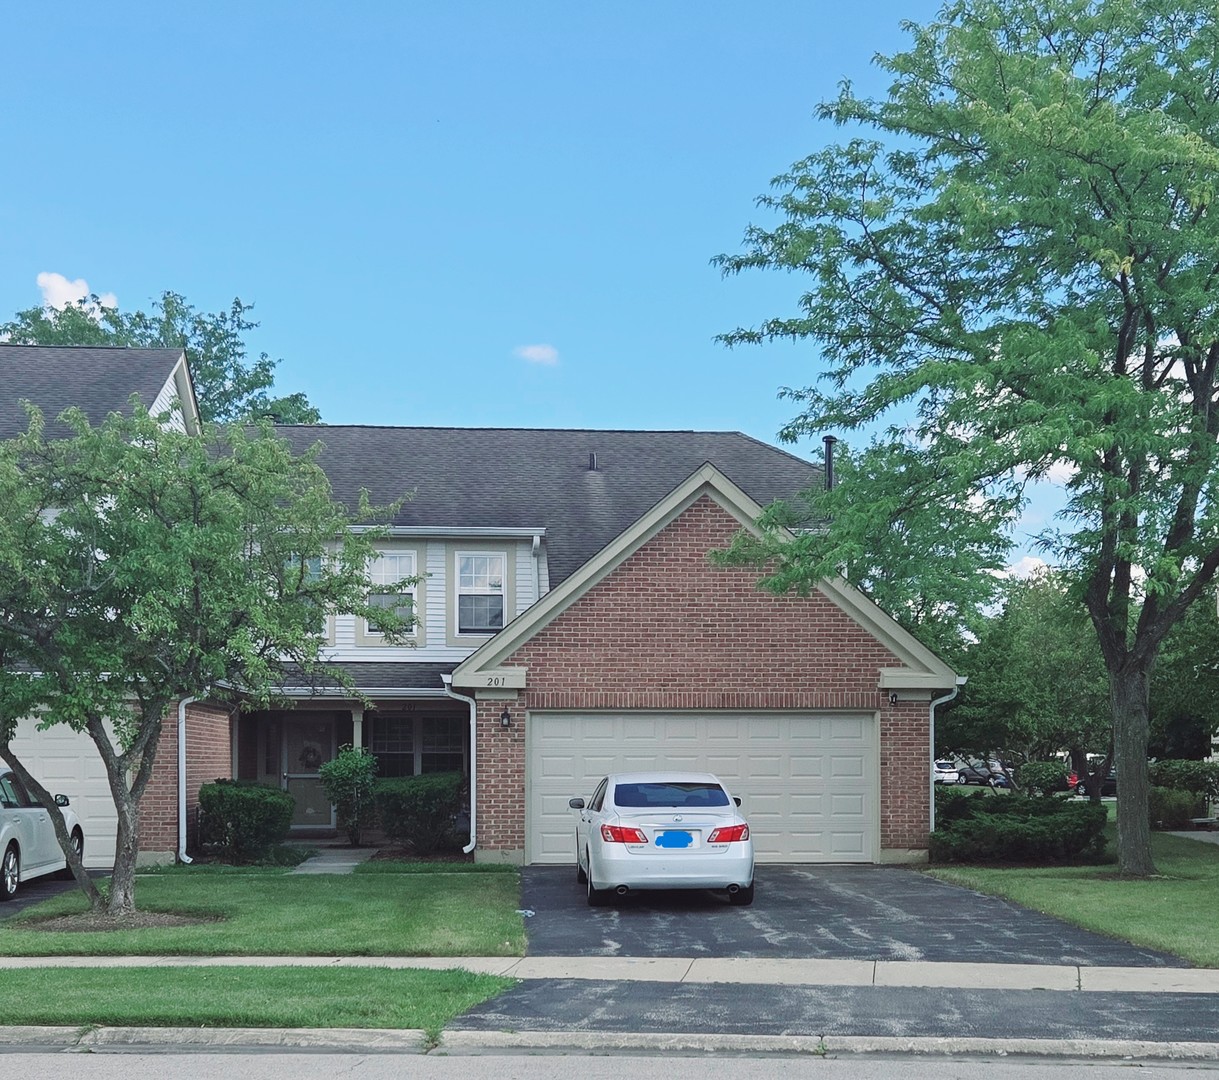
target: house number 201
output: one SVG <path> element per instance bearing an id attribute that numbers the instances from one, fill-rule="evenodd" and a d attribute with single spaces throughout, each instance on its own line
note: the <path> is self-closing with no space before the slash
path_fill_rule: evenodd
<path id="1" fill-rule="evenodd" d="M 487 687 L 500 687 L 506 685 L 506 677 L 502 675 L 487 676 Z"/>

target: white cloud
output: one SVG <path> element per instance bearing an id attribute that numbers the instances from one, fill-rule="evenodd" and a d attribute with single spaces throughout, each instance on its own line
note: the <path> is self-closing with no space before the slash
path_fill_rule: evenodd
<path id="1" fill-rule="evenodd" d="M 58 310 L 62 310 L 70 304 L 84 299 L 90 295 L 91 291 L 86 280 L 82 278 L 70 280 L 60 273 L 43 271 L 37 275 L 36 282 L 43 295 L 44 306 Z M 99 306 L 113 308 L 117 308 L 117 297 L 112 292 L 98 295 Z"/>
<path id="2" fill-rule="evenodd" d="M 1034 556 L 1026 555 L 1013 564 L 1007 567 L 1001 576 L 1022 579 L 1027 578 L 1038 572 L 1047 568 L 1049 564 L 1044 560 Z"/>
<path id="3" fill-rule="evenodd" d="M 513 350 L 513 355 L 530 363 L 549 366 L 557 365 L 559 361 L 559 354 L 557 349 L 548 344 L 532 344 L 520 346 Z"/>

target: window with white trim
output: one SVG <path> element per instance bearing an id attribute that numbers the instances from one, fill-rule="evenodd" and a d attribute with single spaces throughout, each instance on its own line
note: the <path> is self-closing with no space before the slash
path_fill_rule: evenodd
<path id="1" fill-rule="evenodd" d="M 316 585 L 320 581 L 322 574 L 322 557 L 308 557 L 303 559 L 299 556 L 290 556 L 285 563 L 287 582 L 290 592 L 307 593 L 310 586 Z M 314 598 L 304 595 L 302 600 L 316 609 L 316 622 L 312 628 L 315 633 L 328 637 L 328 620 L 325 610 Z"/>
<path id="2" fill-rule="evenodd" d="M 404 584 L 404 579 L 416 577 L 416 556 L 413 552 L 380 552 L 369 568 L 369 579 L 374 588 L 367 598 L 370 605 L 391 610 L 402 619 L 409 619 L 414 616 L 416 608 L 416 583 Z M 364 636 L 381 639 L 384 635 L 373 620 L 365 619 L 363 628 Z"/>
<path id="3" fill-rule="evenodd" d="M 505 583 L 507 558 L 504 553 L 456 552 L 457 575 L 456 602 L 457 633 L 461 635 L 494 634 L 503 628 L 505 619 L 506 589 Z"/>

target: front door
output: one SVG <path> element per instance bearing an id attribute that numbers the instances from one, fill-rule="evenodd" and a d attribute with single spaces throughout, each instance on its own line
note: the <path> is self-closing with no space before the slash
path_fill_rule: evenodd
<path id="1" fill-rule="evenodd" d="M 283 725 L 284 770 L 282 776 L 284 789 L 293 795 L 296 804 L 292 822 L 292 828 L 326 829 L 335 827 L 333 808 L 325 795 L 319 776 L 321 766 L 335 757 L 335 723 L 331 717 L 286 719 Z"/>

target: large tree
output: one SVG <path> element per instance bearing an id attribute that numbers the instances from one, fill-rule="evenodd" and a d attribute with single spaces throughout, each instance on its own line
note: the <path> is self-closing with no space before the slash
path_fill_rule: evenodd
<path id="1" fill-rule="evenodd" d="M 250 360 L 244 336 L 259 325 L 248 316 L 254 306 L 235 298 L 228 309 L 210 313 L 199 311 L 180 294 L 168 290 L 152 302 L 150 314 L 137 310 L 128 312 L 103 304 L 96 295 L 61 307 L 37 307 L 17 312 L 12 320 L 0 325 L 0 339 L 15 344 L 44 345 L 90 345 L 184 349 L 187 353 L 203 420 L 219 422 L 245 422 L 266 419 L 285 424 L 319 423 L 320 414 L 302 393 L 270 397 L 277 362 L 264 352 Z"/>
<path id="2" fill-rule="evenodd" d="M 112 415 L 96 428 L 77 410 L 63 414 L 75 434 L 67 438 L 45 439 L 42 418 L 35 413 L 28 434 L 0 444 L 0 753 L 51 814 L 70 864 L 95 909 L 118 915 L 134 910 L 134 872 L 138 855 L 140 805 L 153 771 L 163 725 L 184 697 L 209 697 L 258 706 L 271 700 L 283 663 L 317 671 L 324 662 L 325 612 L 360 612 L 394 636 L 408 624 L 391 610 L 370 607 L 367 567 L 377 530 L 352 531 L 349 511 L 332 501 L 329 483 L 310 453 L 299 457 L 271 429 L 209 428 L 201 439 L 167 430 L 133 401 L 133 416 Z M 37 714 L 41 725 L 66 724 L 89 735 L 104 762 L 119 821 L 114 869 L 107 896 L 102 897 L 73 854 L 54 798 L 27 771 L 10 744 L 18 719 Z M 387 517 L 364 505 L 358 517 Z"/>
<path id="3" fill-rule="evenodd" d="M 730 344 L 794 337 L 815 339 L 824 365 L 817 385 L 791 392 L 801 407 L 787 434 L 888 429 L 875 437 L 922 461 L 922 491 L 1018 513 L 1030 478 L 1064 477 L 1068 507 L 1040 541 L 1071 578 L 1089 614 L 1108 673 L 1118 765 L 1118 863 L 1124 875 L 1151 875 L 1147 764 L 1149 684 L 1161 644 L 1194 603 L 1207 594 L 1219 566 L 1216 449 L 1219 428 L 1219 221 L 1213 208 L 1219 171 L 1219 11 L 1210 0 L 959 0 L 926 26 L 910 26 L 909 50 L 876 61 L 893 79 L 884 98 L 862 99 L 847 85 L 819 113 L 862 134 L 798 162 L 760 202 L 778 221 L 749 229 L 744 251 L 719 260 L 727 272 L 776 267 L 809 276 L 797 313 L 725 335 Z M 842 536 L 881 529 L 886 509 L 911 496 L 903 477 L 878 475 L 836 506 L 832 527 L 807 548 L 813 572 L 833 572 L 843 561 Z"/>

